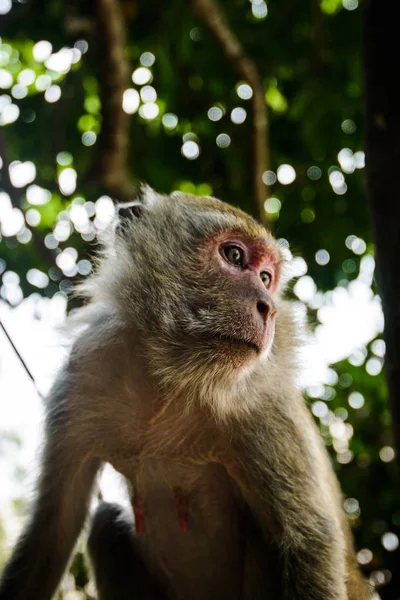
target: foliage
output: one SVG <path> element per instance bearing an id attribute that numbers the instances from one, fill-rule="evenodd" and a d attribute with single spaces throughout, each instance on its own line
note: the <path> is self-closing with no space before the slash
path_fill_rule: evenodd
<path id="1" fill-rule="evenodd" d="M 0 217 L 2 224 L 0 271 L 18 273 L 24 297 L 39 290 L 47 296 L 70 291 L 71 282 L 88 275 L 95 237 L 110 206 L 89 175 L 103 123 L 102 67 L 105 54 L 110 51 L 107 40 L 98 35 L 90 2 L 65 3 L 59 0 L 17 2 L 0 20 L 0 88 L 0 155 L 3 165 L 0 174 Z M 259 68 L 269 112 L 271 163 L 267 177 L 275 201 L 266 205 L 276 236 L 290 240 L 291 250 L 305 259 L 309 275 L 324 294 L 337 286 L 345 288 L 359 276 L 363 256 L 374 255 L 363 186 L 363 139 L 361 42 L 362 8 L 356 0 L 313 0 L 309 3 L 270 0 L 267 8 L 263 0 L 223 0 L 222 5 L 231 27 Z M 190 4 L 172 0 L 161 7 L 157 0 L 141 2 L 121 1 L 127 36 L 126 56 L 138 83 L 128 82 L 131 91 L 125 97 L 129 118 L 129 172 L 132 182 L 144 180 L 161 192 L 177 190 L 214 195 L 257 214 L 251 191 L 253 166 L 251 108 L 235 72 L 204 25 L 190 8 Z M 400 514 L 390 451 L 380 452 L 383 447 L 390 447 L 390 423 L 383 372 L 371 376 L 365 366 L 380 346 L 371 344 L 357 356 L 334 365 L 331 384 L 310 391 L 312 405 L 319 401 L 320 424 L 346 497 L 357 501 L 344 504 L 353 523 L 358 549 L 370 549 L 374 556 L 360 555 L 374 583 L 387 583 L 380 591 L 383 599 L 395 599 L 400 595 L 400 575 L 395 573 L 400 551 L 388 551 L 382 542 L 383 533 L 400 531 Z M 27 165 L 16 188 L 12 184 L 13 161 L 33 161 L 37 172 L 30 175 Z M 314 295 L 305 305 L 317 325 L 319 306 L 331 296 Z M 286 186 L 280 182 L 278 166 L 292 165 L 296 180 Z M 345 424 L 349 447 L 332 434 L 332 422 Z M 358 391 L 366 400 L 360 409 L 349 407 L 349 395 Z M 234 123 L 231 117 L 234 108 L 243 108 L 247 115 L 243 123 Z M 3 300 L 15 305 L 22 296 L 8 296 L 4 284 L 1 290 Z M 43 61 L 47 45 L 37 45 L 42 39 L 52 43 L 52 56 Z M 316 253 L 323 248 L 330 255 L 317 262 Z"/>

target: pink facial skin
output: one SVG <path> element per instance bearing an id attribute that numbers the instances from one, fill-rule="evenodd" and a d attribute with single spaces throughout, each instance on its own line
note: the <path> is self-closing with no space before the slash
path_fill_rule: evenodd
<path id="1" fill-rule="evenodd" d="M 269 243 L 267 239 L 251 240 L 247 239 L 243 236 L 238 235 L 234 237 L 221 236 L 214 240 L 217 248 L 219 260 L 222 268 L 228 268 L 231 273 L 240 276 L 238 271 L 254 273 L 255 276 L 260 277 L 261 273 L 265 271 L 269 273 L 271 277 L 271 281 L 267 288 L 271 295 L 277 290 L 280 273 L 280 259 L 278 251 Z M 221 251 L 224 247 L 233 245 L 241 248 L 245 256 L 244 266 L 240 267 L 233 265 L 226 261 Z"/>
<path id="2" fill-rule="evenodd" d="M 203 264 L 215 265 L 209 275 L 215 279 L 217 286 L 224 290 L 230 301 L 232 319 L 224 319 L 222 327 L 224 336 L 228 338 L 246 343 L 259 355 L 270 349 L 274 337 L 276 308 L 274 301 L 279 284 L 280 268 L 280 255 L 273 243 L 266 238 L 250 238 L 240 233 L 226 233 L 214 236 L 209 240 Z M 240 259 L 238 263 L 230 261 L 229 252 L 231 246 L 239 252 Z"/>

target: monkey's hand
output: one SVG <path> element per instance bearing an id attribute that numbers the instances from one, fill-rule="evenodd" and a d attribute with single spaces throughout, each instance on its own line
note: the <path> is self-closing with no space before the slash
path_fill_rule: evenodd
<path id="1" fill-rule="evenodd" d="M 346 581 L 346 544 L 340 522 L 335 495 L 337 491 L 335 481 L 322 447 L 310 419 L 305 427 L 307 439 L 304 434 L 304 414 L 300 414 L 300 423 L 292 420 L 277 407 L 273 407 L 274 414 L 269 413 L 268 419 L 250 419 L 244 424 L 238 424 L 233 441 L 235 457 L 240 457 L 240 463 L 232 467 L 228 463 L 227 470 L 240 488 L 245 500 L 266 538 L 272 539 L 278 548 L 282 563 L 284 598 L 288 600 L 347 600 Z"/>

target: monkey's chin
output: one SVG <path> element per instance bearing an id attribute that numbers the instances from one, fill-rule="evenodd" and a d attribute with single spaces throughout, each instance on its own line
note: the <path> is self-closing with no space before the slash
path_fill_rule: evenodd
<path id="1" fill-rule="evenodd" d="M 238 369 L 247 365 L 255 360 L 261 355 L 262 349 L 254 342 L 247 339 L 229 335 L 227 334 L 214 333 L 211 337 L 214 345 L 215 343 L 215 350 L 219 360 L 225 362 L 231 367 L 235 369 Z"/>

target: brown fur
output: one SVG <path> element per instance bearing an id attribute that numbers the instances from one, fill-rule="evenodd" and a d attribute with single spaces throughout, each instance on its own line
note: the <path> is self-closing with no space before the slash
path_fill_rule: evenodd
<path id="1" fill-rule="evenodd" d="M 298 330 L 291 304 L 282 298 L 287 269 L 283 252 L 270 234 L 244 213 L 214 199 L 183 195 L 163 197 L 146 188 L 131 218 L 120 218 L 111 230 L 96 272 L 83 291 L 91 300 L 76 319 L 84 328 L 50 395 L 47 412 L 46 447 L 37 501 L 28 524 L 5 570 L 0 588 L 0 600 L 47 600 L 52 596 L 66 565 L 85 517 L 95 475 L 100 463 L 109 462 L 124 476 L 132 489 L 134 506 L 144 513 L 144 535 L 136 536 L 130 519 L 116 506 L 101 505 L 94 519 L 89 544 L 101 600 L 155 599 L 186 600 L 367 600 L 370 594 L 358 571 L 338 486 L 320 436 L 294 383 Z M 278 264 L 279 280 L 269 295 L 251 273 L 225 277 L 213 253 L 224 234 L 264 248 Z M 256 303 L 262 300 L 269 309 L 278 308 L 274 336 L 272 318 L 267 316 L 269 342 L 261 352 L 248 345 L 258 339 Z"/>

